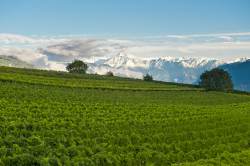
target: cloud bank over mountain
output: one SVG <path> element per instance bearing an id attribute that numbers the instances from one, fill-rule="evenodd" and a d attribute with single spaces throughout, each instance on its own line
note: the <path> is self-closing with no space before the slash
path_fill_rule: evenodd
<path id="1" fill-rule="evenodd" d="M 15 57 L 40 69 L 65 70 L 66 64 L 76 59 L 80 59 L 90 64 L 89 72 L 103 74 L 108 71 L 112 71 L 117 75 L 130 77 L 141 78 L 143 74 L 150 73 L 158 80 L 188 83 L 194 83 L 198 77 L 204 70 L 208 70 L 221 64 L 237 61 L 242 58 L 250 59 L 250 32 L 242 33 L 203 34 L 185 35 L 178 35 L 156 36 L 122 38 L 118 37 L 99 37 L 75 35 L 61 36 L 26 36 L 11 34 L 0 34 L 0 55 Z"/>

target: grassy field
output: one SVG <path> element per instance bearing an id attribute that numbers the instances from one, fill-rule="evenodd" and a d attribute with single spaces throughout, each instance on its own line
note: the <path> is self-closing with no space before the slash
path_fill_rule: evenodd
<path id="1" fill-rule="evenodd" d="M 158 82 L 146 82 L 139 80 L 91 75 L 74 75 L 61 72 L 54 72 L 0 67 L 0 165 L 79 165 L 129 165 L 134 166 L 139 165 L 155 166 L 168 165 L 182 166 L 211 165 L 250 165 L 250 96 L 246 94 L 223 93 L 217 92 L 207 92 L 201 89 L 188 85 L 182 85 Z"/>

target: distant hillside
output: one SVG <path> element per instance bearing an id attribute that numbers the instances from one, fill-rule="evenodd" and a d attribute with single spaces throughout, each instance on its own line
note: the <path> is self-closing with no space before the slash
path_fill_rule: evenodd
<path id="1" fill-rule="evenodd" d="M 25 62 L 20 60 L 15 57 L 11 56 L 8 56 L 0 55 L 0 66 L 16 67 L 21 68 L 33 68 L 33 66 Z"/>
<path id="2" fill-rule="evenodd" d="M 250 91 L 250 60 L 248 60 L 244 62 L 238 62 L 221 66 L 221 68 L 225 69 L 227 71 L 231 74 L 235 88 L 235 89 L 245 91 Z"/>

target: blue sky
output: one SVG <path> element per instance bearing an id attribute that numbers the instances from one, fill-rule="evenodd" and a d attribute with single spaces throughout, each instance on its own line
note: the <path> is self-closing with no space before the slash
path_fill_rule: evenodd
<path id="1" fill-rule="evenodd" d="M 250 0 L 160 0 L 0 0 L 0 33 L 11 33 L 29 35 L 66 35 L 73 34 L 96 35 L 111 35 L 132 36 L 155 35 L 186 34 L 196 34 L 238 32 L 250 32 Z"/>

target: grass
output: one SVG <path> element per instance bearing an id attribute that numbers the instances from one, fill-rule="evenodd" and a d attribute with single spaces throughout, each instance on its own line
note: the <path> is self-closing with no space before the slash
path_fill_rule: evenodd
<path id="1" fill-rule="evenodd" d="M 198 87 L 158 82 L 146 82 L 139 80 L 92 75 L 77 75 L 59 72 L 0 67 L 0 165 L 136 165 L 218 165 L 222 163 L 226 165 L 249 165 L 250 135 L 250 96 L 246 94 L 213 92 L 206 92 Z"/>

